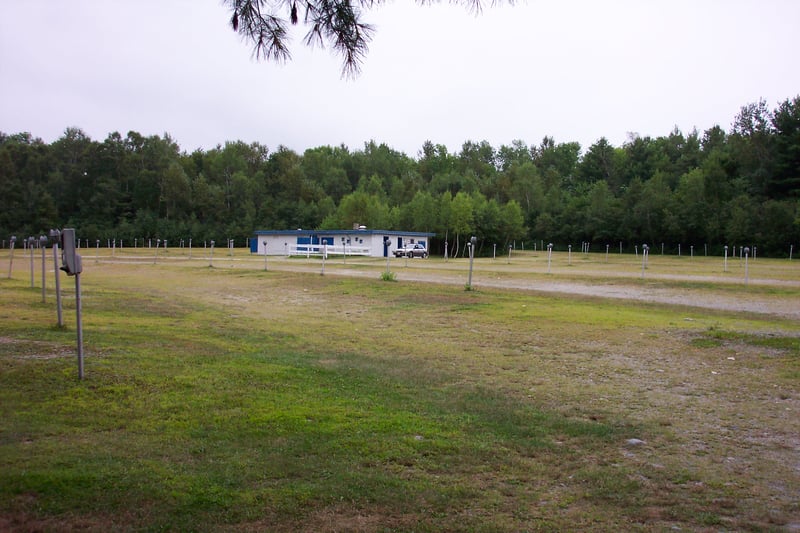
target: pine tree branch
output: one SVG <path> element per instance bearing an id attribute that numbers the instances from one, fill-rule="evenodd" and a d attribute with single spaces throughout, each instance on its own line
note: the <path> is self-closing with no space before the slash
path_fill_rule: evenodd
<path id="1" fill-rule="evenodd" d="M 329 46 L 337 53 L 343 56 L 342 77 L 356 77 L 360 72 L 363 61 L 368 51 L 368 46 L 375 31 L 374 27 L 362 21 L 362 11 L 381 5 L 386 0 L 223 0 L 223 4 L 231 9 L 230 23 L 233 30 L 241 35 L 243 39 L 253 45 L 253 55 L 258 59 L 284 61 L 291 59 L 288 43 L 287 24 L 297 25 L 299 21 L 298 11 L 304 11 L 303 24 L 310 27 L 302 42 L 307 46 Z M 451 4 L 463 5 L 476 14 L 482 11 L 483 2 L 479 0 L 450 0 Z M 429 5 L 442 0 L 416 0 L 419 5 Z M 492 0 L 491 4 L 508 3 L 513 5 L 514 0 Z M 281 14 L 288 15 L 284 19 Z"/>

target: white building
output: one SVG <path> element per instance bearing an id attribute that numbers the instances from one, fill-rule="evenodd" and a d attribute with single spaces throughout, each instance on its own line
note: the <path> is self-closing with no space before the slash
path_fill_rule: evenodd
<path id="1" fill-rule="evenodd" d="M 259 230 L 254 232 L 254 238 L 250 240 L 251 253 L 274 255 L 320 255 L 324 253 L 338 255 L 342 254 L 375 257 L 384 257 L 409 244 L 422 243 L 428 248 L 429 239 L 436 234 L 424 232 L 409 232 L 367 229 L 362 227 L 354 230 Z"/>

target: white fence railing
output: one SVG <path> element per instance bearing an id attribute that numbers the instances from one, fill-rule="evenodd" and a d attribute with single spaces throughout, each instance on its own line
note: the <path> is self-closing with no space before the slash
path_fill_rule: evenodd
<path id="1" fill-rule="evenodd" d="M 290 256 L 306 256 L 339 255 L 370 256 L 370 248 L 366 247 L 325 245 L 323 244 L 312 244 L 304 245 L 300 244 L 289 248 L 288 252 Z"/>

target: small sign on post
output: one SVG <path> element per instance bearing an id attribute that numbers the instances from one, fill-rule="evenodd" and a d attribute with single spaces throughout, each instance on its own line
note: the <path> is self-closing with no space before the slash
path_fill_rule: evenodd
<path id="1" fill-rule="evenodd" d="M 71 228 L 64 228 L 61 233 L 62 261 L 61 270 L 65 271 L 67 275 L 75 277 L 76 306 L 76 320 L 79 380 L 84 378 L 84 364 L 83 343 L 82 320 L 81 296 L 80 275 L 82 271 L 82 260 L 80 255 L 76 253 L 75 229 Z"/>

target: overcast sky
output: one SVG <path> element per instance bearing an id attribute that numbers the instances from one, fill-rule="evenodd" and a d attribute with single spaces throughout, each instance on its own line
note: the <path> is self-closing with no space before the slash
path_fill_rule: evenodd
<path id="1" fill-rule="evenodd" d="M 517 139 L 536 146 L 547 134 L 559 142 L 578 141 L 585 150 L 602 136 L 618 147 L 632 134 L 666 136 L 676 126 L 685 133 L 719 125 L 727 131 L 742 105 L 765 99 L 770 109 L 800 93 L 800 2 L 793 0 L 532 0 L 514 6 L 488 7 L 478 16 L 449 3 L 421 8 L 411 0 L 396 0 L 366 13 L 365 19 L 377 28 L 360 76 L 354 80 L 341 79 L 341 58 L 328 49 L 306 49 L 301 42 L 304 31 L 299 26 L 292 45 L 293 61 L 283 64 L 255 62 L 250 49 L 228 26 L 230 15 L 218 0 L 0 0 L 0 132 L 29 132 L 49 143 L 59 138 L 67 127 L 79 127 L 94 140 L 103 141 L 109 133 L 135 131 L 147 136 L 169 133 L 187 153 L 236 140 L 262 143 L 273 151 L 281 144 L 301 153 L 309 147 L 344 144 L 358 151 L 371 139 L 415 157 L 426 139 L 458 152 L 464 141 L 489 141 L 496 149 Z"/>

